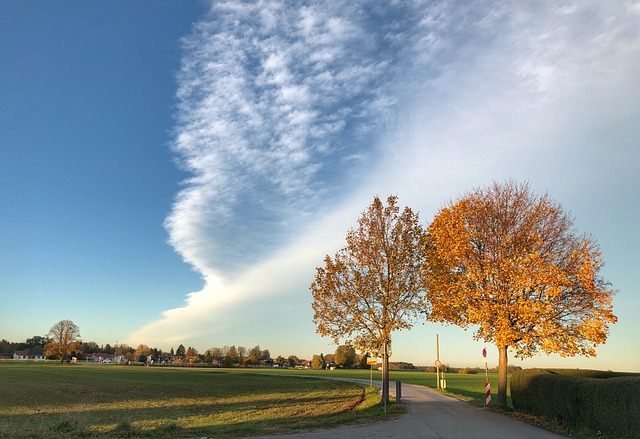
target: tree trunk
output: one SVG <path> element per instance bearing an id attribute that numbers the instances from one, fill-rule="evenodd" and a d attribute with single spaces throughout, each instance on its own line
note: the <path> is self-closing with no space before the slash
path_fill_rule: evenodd
<path id="1" fill-rule="evenodd" d="M 507 407 L 507 371 L 508 361 L 507 352 L 508 346 L 498 346 L 499 355 L 498 378 L 498 391 L 497 406 Z"/>
<path id="2" fill-rule="evenodd" d="M 386 408 L 389 401 L 389 359 L 388 346 L 385 342 L 383 349 L 382 368 L 383 366 L 382 387 L 382 402 Z"/>

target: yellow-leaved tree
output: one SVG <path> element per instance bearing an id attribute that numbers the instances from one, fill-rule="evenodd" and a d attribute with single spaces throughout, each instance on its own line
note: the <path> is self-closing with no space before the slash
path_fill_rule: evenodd
<path id="1" fill-rule="evenodd" d="M 495 183 L 486 189 L 477 189 L 441 209 L 428 229 L 429 250 L 425 266 L 425 281 L 432 307 L 431 319 L 455 324 L 465 328 L 471 326 L 478 327 L 473 338 L 496 344 L 499 355 L 498 405 L 506 405 L 508 349 L 512 349 L 517 357 L 529 357 L 539 351 L 567 356 L 596 356 L 594 346 L 605 342 L 608 334 L 608 325 L 617 321 L 612 311 L 612 297 L 616 291 L 598 274 L 602 266 L 602 256 L 594 239 L 589 235 L 576 233 L 573 220 L 559 205 L 550 200 L 547 194 L 538 197 L 527 184 L 510 181 L 503 184 Z"/>
<path id="2" fill-rule="evenodd" d="M 324 267 L 317 268 L 315 280 L 311 285 L 313 297 L 314 322 L 320 335 L 332 337 L 337 345 L 342 338 L 348 344 L 361 351 L 381 354 L 383 366 L 383 403 L 387 403 L 389 395 L 389 360 L 392 331 L 411 328 L 415 319 L 421 316 L 428 306 L 423 288 L 422 269 L 424 265 L 426 232 L 419 223 L 418 216 L 407 207 L 400 213 L 396 196 L 389 196 L 386 207 L 377 196 L 360 218 L 358 228 L 349 230 L 346 237 L 346 246 L 339 250 L 333 259 L 327 255 L 324 260 Z"/>

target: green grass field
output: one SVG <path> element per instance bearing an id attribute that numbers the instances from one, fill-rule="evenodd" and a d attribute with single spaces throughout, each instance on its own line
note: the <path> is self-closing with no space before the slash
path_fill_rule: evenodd
<path id="1" fill-rule="evenodd" d="M 255 370 L 64 365 L 54 364 L 0 363 L 0 438 L 20 438 L 43 437 L 54 438 L 91 437 L 235 437 L 258 434 L 279 433 L 331 427 L 348 423 L 385 419 L 377 391 L 347 382 L 309 379 L 297 376 L 256 375 Z M 389 417 L 402 412 L 402 406 L 392 406 Z"/>
<path id="2" fill-rule="evenodd" d="M 485 374 L 445 374 L 447 388 L 443 392 L 464 400 L 474 405 L 483 406 L 485 402 L 484 388 Z M 258 372 L 306 375 L 331 376 L 350 378 L 370 379 L 370 371 L 357 369 L 349 370 L 301 370 L 253 369 Z M 416 371 L 399 371 L 391 370 L 390 375 L 390 380 L 394 381 L 398 380 L 403 383 L 419 385 L 436 389 L 437 382 L 436 374 Z M 492 397 L 494 404 L 497 397 L 498 373 L 488 373 Z M 381 371 L 373 370 L 373 380 L 381 380 Z M 507 387 L 508 403 L 511 404 L 509 388 Z"/>

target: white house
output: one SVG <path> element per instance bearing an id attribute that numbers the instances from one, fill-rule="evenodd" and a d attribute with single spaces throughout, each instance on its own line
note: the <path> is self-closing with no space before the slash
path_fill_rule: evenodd
<path id="1" fill-rule="evenodd" d="M 22 360 L 45 360 L 45 358 L 44 354 L 40 353 L 34 353 L 30 351 L 26 350 L 22 350 L 18 351 L 15 351 L 13 355 L 13 359 Z"/>

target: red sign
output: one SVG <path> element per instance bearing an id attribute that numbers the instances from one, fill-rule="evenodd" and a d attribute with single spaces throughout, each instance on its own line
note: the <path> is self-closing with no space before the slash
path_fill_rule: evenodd
<path id="1" fill-rule="evenodd" d="M 487 357 L 487 353 L 486 348 L 483 348 L 482 354 L 485 359 Z"/>
<path id="2" fill-rule="evenodd" d="M 441 363 L 440 360 L 436 360 L 435 362 L 435 366 L 438 367 L 442 364 Z"/>

